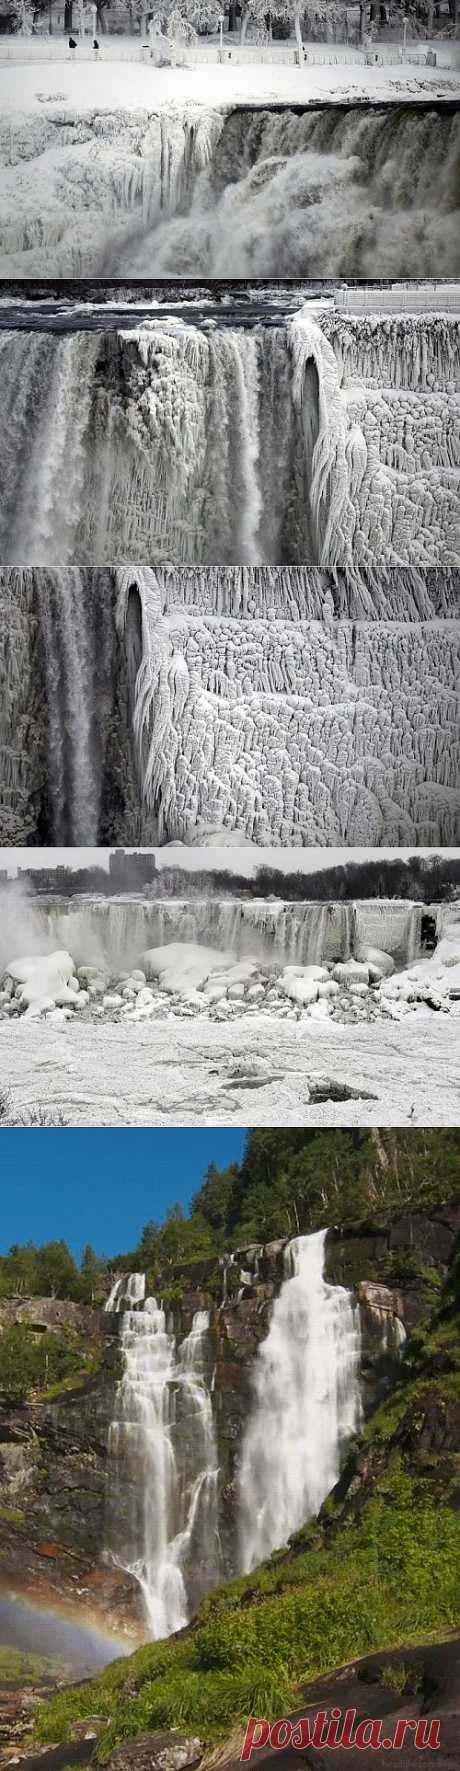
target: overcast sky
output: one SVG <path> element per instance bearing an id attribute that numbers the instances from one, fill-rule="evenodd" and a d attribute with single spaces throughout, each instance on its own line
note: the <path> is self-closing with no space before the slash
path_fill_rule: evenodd
<path id="1" fill-rule="evenodd" d="M 328 848 L 324 849 L 237 847 L 190 847 L 169 845 L 153 851 L 158 868 L 176 864 L 192 872 L 208 868 L 212 870 L 227 869 L 251 877 L 259 866 L 270 865 L 286 872 L 299 870 L 305 873 L 341 863 L 383 859 L 392 860 L 397 855 L 405 861 L 415 854 L 428 856 L 435 851 L 428 849 L 400 849 Z M 48 848 L 16 849 L 0 849 L 0 872 L 5 870 L 13 876 L 24 869 L 64 865 L 77 868 L 83 865 L 98 865 L 108 868 L 111 850 L 100 848 Z M 458 849 L 442 849 L 442 857 L 454 857 L 460 853 Z"/>

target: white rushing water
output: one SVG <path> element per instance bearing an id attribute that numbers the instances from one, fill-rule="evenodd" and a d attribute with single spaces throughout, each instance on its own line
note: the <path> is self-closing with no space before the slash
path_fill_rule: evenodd
<path id="1" fill-rule="evenodd" d="M 309 1518 L 315 1516 L 338 1478 L 342 1450 L 359 1424 L 361 1414 L 358 1370 L 360 1351 L 359 1313 L 346 1289 L 324 1282 L 324 1252 L 327 1230 L 292 1240 L 285 1252 L 286 1277 L 274 1305 L 268 1336 L 259 1349 L 254 1371 L 254 1404 L 242 1446 L 239 1480 L 241 1566 L 245 1572 L 251 1570 L 285 1542 Z"/>
<path id="2" fill-rule="evenodd" d="M 148 1626 L 154 1638 L 163 1637 L 182 1627 L 199 1598 L 217 1578 L 219 1555 L 217 1517 L 217 1460 L 207 1362 L 208 1312 L 196 1312 L 190 1332 L 179 1346 L 163 1309 L 153 1297 L 144 1298 L 144 1287 L 137 1275 L 114 1286 L 108 1307 L 122 1311 L 121 1342 L 124 1371 L 117 1393 L 115 1417 L 109 1432 L 110 1552 L 112 1560 L 135 1576 L 141 1588 Z"/>

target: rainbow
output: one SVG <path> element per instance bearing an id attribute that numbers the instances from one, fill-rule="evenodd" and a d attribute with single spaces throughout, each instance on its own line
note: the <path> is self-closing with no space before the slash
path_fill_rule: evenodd
<path id="1" fill-rule="evenodd" d="M 136 1636 L 111 1632 L 101 1622 L 100 1614 L 85 1609 L 84 1616 L 79 1605 L 66 1599 L 56 1601 L 55 1595 L 50 1599 L 49 1593 L 38 1598 L 11 1586 L 2 1585 L 0 1589 L 0 1647 L 15 1647 L 20 1651 L 66 1662 L 74 1676 L 89 1676 L 115 1659 L 131 1653 L 143 1638 L 139 1632 Z"/>

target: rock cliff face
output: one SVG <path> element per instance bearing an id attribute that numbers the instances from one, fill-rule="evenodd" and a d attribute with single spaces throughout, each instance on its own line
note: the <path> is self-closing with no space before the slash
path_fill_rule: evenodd
<path id="1" fill-rule="evenodd" d="M 34 1335 L 65 1329 L 82 1332 L 94 1356 L 95 1370 L 92 1378 L 13 1407 L 0 1403 L 0 1582 L 28 1595 L 72 1608 L 134 1638 L 142 1626 L 138 1584 L 129 1576 L 104 1564 L 107 1493 L 107 1440 L 120 1368 L 118 1332 L 120 1319 L 95 1308 L 52 1299 L 0 1299 L 0 1334 L 15 1322 L 28 1323 Z M 373 1221 L 329 1232 L 326 1248 L 327 1279 L 354 1289 L 359 1302 L 362 1334 L 361 1389 L 364 1414 L 367 1418 L 396 1382 L 402 1340 L 425 1314 L 448 1267 L 460 1225 L 460 1202 L 394 1218 L 390 1224 Z M 225 1268 L 210 1260 L 175 1269 L 174 1284 L 181 1301 L 173 1308 L 178 1339 L 189 1333 L 195 1311 L 208 1308 L 214 1365 L 213 1400 L 220 1473 L 219 1522 L 224 1576 L 234 1574 L 236 1563 L 235 1480 L 243 1430 L 251 1407 L 253 1366 L 259 1344 L 267 1335 L 273 1301 L 283 1281 L 284 1240 L 239 1249 Z"/>

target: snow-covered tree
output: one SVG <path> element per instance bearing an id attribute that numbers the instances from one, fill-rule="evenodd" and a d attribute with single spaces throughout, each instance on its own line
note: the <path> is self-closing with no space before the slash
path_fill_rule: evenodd
<path id="1" fill-rule="evenodd" d="M 35 13 L 36 9 L 35 5 L 31 4 L 31 0 L 17 0 L 16 9 L 16 13 L 18 21 L 18 29 L 24 37 L 32 34 Z"/>
<path id="2" fill-rule="evenodd" d="M 259 26 L 265 25 L 268 10 L 267 5 L 267 0 L 242 0 L 241 35 L 241 43 L 244 44 L 246 37 L 249 24 L 253 23 Z"/>
<path id="3" fill-rule="evenodd" d="M 167 34 L 171 35 L 171 20 L 176 30 L 176 34 L 183 35 L 180 28 L 180 21 L 191 27 L 194 32 L 204 30 L 207 26 L 210 31 L 216 29 L 224 15 L 224 7 L 223 0 L 156 0 L 152 10 L 154 18 L 158 18 L 162 26 L 167 29 Z"/>
<path id="4" fill-rule="evenodd" d="M 242 0 L 241 43 L 245 42 L 248 26 L 252 21 L 260 27 L 265 26 L 267 17 L 271 13 L 272 18 L 287 20 L 294 25 L 299 61 L 303 61 L 303 48 L 301 24 L 301 20 L 305 10 L 304 0 L 274 0 L 274 4 L 270 7 L 269 0 Z"/>
<path id="5" fill-rule="evenodd" d="M 223 20 L 226 8 L 223 0 L 181 0 L 181 11 L 185 11 L 185 15 L 196 31 L 203 31 L 207 29 L 211 32 L 217 29 Z"/>

